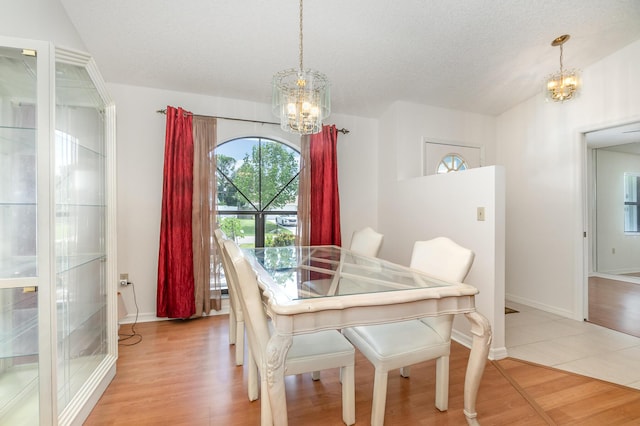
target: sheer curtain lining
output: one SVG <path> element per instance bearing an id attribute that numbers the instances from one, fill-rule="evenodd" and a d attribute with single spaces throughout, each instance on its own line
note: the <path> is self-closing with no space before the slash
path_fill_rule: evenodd
<path id="1" fill-rule="evenodd" d="M 212 229 L 215 222 L 216 200 L 216 156 L 210 154 L 214 152 L 216 146 L 217 120 L 209 117 L 193 116 L 194 157 L 194 182 L 192 219 L 194 224 L 192 229 L 194 254 L 195 313 L 196 317 L 209 313 L 211 309 L 221 310 L 221 289 L 219 280 L 212 280 L 211 261 L 214 248 L 211 243 Z"/>
<path id="2" fill-rule="evenodd" d="M 298 212 L 296 245 L 306 246 L 310 245 L 310 197 L 311 179 L 309 149 L 310 136 L 302 136 L 300 143 L 300 170 L 298 196 Z"/>

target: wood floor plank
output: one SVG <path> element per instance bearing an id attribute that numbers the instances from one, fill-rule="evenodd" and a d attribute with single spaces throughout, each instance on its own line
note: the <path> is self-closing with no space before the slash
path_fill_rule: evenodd
<path id="1" fill-rule="evenodd" d="M 589 277 L 588 281 L 589 291 L 589 300 L 588 304 L 589 314 L 589 322 L 624 333 L 640 337 L 640 285 L 623 281 L 607 279 L 600 277 Z"/>
<path id="2" fill-rule="evenodd" d="M 497 361 L 518 384 L 541 408 L 557 425 L 621 425 L 633 420 L 640 425 L 640 391 L 620 385 L 602 381 L 548 367 L 540 366 L 522 361 L 508 359 Z M 591 423 L 594 418 L 599 418 L 600 423 Z"/>
<path id="3" fill-rule="evenodd" d="M 120 346 L 116 376 L 86 421 L 85 425 L 260 425 L 260 401 L 249 402 L 247 395 L 246 366 L 235 367 L 235 347 L 228 344 L 228 317 L 223 315 L 188 321 L 167 321 L 138 324 L 136 328 L 143 338 L 139 344 L 132 346 Z M 507 359 L 487 363 L 480 387 L 477 404 L 478 416 L 483 426 L 492 425 L 526 426 L 576 424 L 620 425 L 640 423 L 640 391 L 635 390 L 516 360 Z M 410 379 L 401 377 L 398 370 L 390 372 L 385 425 L 466 425 L 463 411 L 463 388 L 469 349 L 453 342 L 451 355 L 449 411 L 440 413 L 434 406 L 435 390 L 435 365 L 433 361 L 412 366 Z M 337 370 L 322 371 L 320 381 L 312 381 L 309 375 L 285 377 L 289 425 L 342 425 L 341 388 Z M 370 424 L 371 401 L 373 385 L 373 366 L 356 350 L 356 425 Z M 541 414 L 538 410 L 542 405 L 549 410 Z M 123 326 L 122 333 L 128 333 L 130 326 Z M 596 418 L 600 423 L 590 423 Z"/>

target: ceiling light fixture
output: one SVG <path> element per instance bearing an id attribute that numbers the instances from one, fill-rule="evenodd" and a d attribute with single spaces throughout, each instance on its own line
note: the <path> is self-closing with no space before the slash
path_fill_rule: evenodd
<path id="1" fill-rule="evenodd" d="M 577 69 L 567 70 L 563 69 L 563 45 L 571 36 L 566 34 L 555 38 L 550 45 L 560 47 L 560 71 L 555 73 L 547 77 L 545 85 L 545 97 L 547 101 L 562 102 L 572 99 L 577 95 L 581 84 L 579 72 Z"/>
<path id="2" fill-rule="evenodd" d="M 326 76 L 318 71 L 303 68 L 303 0 L 300 0 L 299 11 L 299 68 L 286 69 L 275 74 L 273 78 L 273 89 L 272 106 L 274 114 L 280 118 L 281 128 L 285 131 L 302 135 L 317 133 L 322 130 L 322 121 L 330 115 L 331 108 L 330 97 L 330 85 Z"/>

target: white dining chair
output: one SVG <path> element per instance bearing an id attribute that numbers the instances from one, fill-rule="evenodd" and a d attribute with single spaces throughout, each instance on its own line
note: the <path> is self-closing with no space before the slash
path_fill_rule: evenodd
<path id="1" fill-rule="evenodd" d="M 314 372 L 331 368 L 340 368 L 340 375 L 342 383 L 342 412 L 343 422 L 347 425 L 355 424 L 355 390 L 354 369 L 355 349 L 343 335 L 335 329 L 307 334 L 295 335 L 285 361 L 285 375 L 294 375 Z M 235 275 L 245 320 L 249 344 L 249 369 L 257 367 L 260 377 L 260 386 L 263 393 L 267 389 L 267 374 L 266 369 L 267 357 L 266 350 L 272 331 L 264 307 L 256 275 L 252 268 L 236 244 L 231 241 L 225 241 L 223 253 L 231 264 L 231 273 Z M 261 425 L 272 425 L 271 409 L 268 397 L 264 396 L 261 398 Z M 255 386 L 250 383 L 257 377 L 250 372 L 249 377 L 250 387 Z"/>
<path id="2" fill-rule="evenodd" d="M 245 335 L 244 318 L 241 305 L 237 295 L 236 285 L 230 273 L 230 266 L 227 264 L 226 259 L 223 255 L 223 245 L 227 238 L 221 229 L 218 228 L 214 230 L 214 242 L 222 263 L 223 268 L 228 289 L 229 301 L 229 343 L 235 346 L 235 364 L 240 367 L 244 362 L 244 345 Z"/>
<path id="3" fill-rule="evenodd" d="M 389 370 L 400 368 L 402 376 L 409 377 L 409 366 L 421 362 L 436 359 L 436 390 L 435 405 L 441 412 L 448 409 L 449 366 L 450 340 L 454 314 L 400 322 L 369 326 L 362 326 L 343 329 L 343 333 L 363 354 L 375 367 L 372 406 L 371 425 L 376 426 L 383 425 L 384 421 L 388 375 Z M 419 241 L 414 244 L 410 267 L 420 270 L 434 277 L 447 281 L 462 282 L 469 272 L 475 256 L 473 251 L 460 246 L 448 238 L 441 237 L 426 241 Z"/>
<path id="4" fill-rule="evenodd" d="M 370 227 L 366 227 L 356 231 L 353 234 L 350 246 L 350 250 L 360 254 L 372 257 L 377 257 L 383 241 L 383 234 L 380 234 Z"/>

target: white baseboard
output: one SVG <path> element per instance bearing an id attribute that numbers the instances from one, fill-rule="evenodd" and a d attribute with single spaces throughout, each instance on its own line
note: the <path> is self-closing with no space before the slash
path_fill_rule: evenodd
<path id="1" fill-rule="evenodd" d="M 453 328 L 451 338 L 458 343 L 470 349 L 472 345 L 472 340 L 471 336 L 468 335 L 454 329 Z"/>
<path id="2" fill-rule="evenodd" d="M 471 349 L 472 345 L 472 337 L 454 329 L 452 332 L 452 339 L 458 343 L 470 349 Z M 508 355 L 506 347 L 499 348 L 490 348 L 488 356 L 489 360 L 499 360 L 508 357 Z"/>
<path id="3" fill-rule="evenodd" d="M 561 309 L 557 307 L 549 305 L 544 304 L 534 300 L 532 300 L 507 293 L 505 296 L 505 301 L 510 301 L 531 307 L 540 310 L 558 315 L 564 317 L 571 319 L 575 319 L 582 320 L 582 313 L 576 313 L 570 310 Z"/>
<path id="4" fill-rule="evenodd" d="M 640 277 L 636 276 L 622 275 L 617 275 L 598 272 L 593 272 L 589 274 L 589 277 L 596 277 L 625 282 L 637 284 L 640 284 Z"/>
<path id="5" fill-rule="evenodd" d="M 501 347 L 503 348 L 491 348 L 489 352 L 489 359 L 492 360 L 499 360 L 507 358 L 509 355 L 506 347 Z"/>
<path id="6" fill-rule="evenodd" d="M 156 316 L 155 312 L 149 312 L 145 313 L 139 313 L 136 320 L 136 313 L 129 313 L 125 316 L 119 320 L 119 324 L 127 324 L 149 322 L 170 320 L 172 318 L 160 317 Z M 227 315 L 229 312 L 229 301 L 228 297 L 223 297 L 222 302 L 221 311 L 216 311 L 214 310 L 210 311 L 209 316 L 223 315 Z"/>

